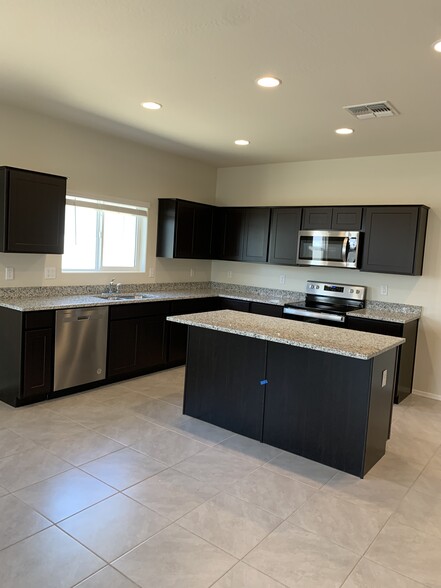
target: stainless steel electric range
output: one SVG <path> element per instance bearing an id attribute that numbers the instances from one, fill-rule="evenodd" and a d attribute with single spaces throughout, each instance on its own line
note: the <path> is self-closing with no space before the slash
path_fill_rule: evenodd
<path id="1" fill-rule="evenodd" d="M 305 288 L 306 296 L 304 301 L 288 303 L 284 305 L 283 314 L 284 318 L 290 318 L 296 320 L 328 325 L 345 327 L 346 313 L 353 310 L 364 308 L 366 296 L 366 290 L 365 286 L 332 283 L 328 282 L 308 281 Z"/>

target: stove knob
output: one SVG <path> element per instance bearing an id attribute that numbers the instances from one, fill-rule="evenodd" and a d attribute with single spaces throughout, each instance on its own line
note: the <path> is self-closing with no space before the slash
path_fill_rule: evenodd
<path id="1" fill-rule="evenodd" d="M 361 291 L 357 289 L 356 292 L 356 294 L 359 294 L 360 292 Z"/>
<path id="2" fill-rule="evenodd" d="M 319 285 L 316 285 L 315 288 L 318 289 L 319 289 Z"/>
<path id="3" fill-rule="evenodd" d="M 352 289 L 350 289 L 350 293 L 354 293 L 354 290 Z"/>

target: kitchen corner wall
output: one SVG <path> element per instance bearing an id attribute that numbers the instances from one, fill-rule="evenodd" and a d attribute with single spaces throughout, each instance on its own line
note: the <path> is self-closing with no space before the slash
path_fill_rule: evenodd
<path id="1" fill-rule="evenodd" d="M 148 248 L 145 273 L 92 274 L 84 273 L 61 274 L 61 255 L 18 254 L 0 253 L 0 287 L 80 285 L 89 284 L 105 284 L 114 276 L 119 283 L 136 283 L 209 281 L 211 272 L 211 261 L 199 261 L 156 259 L 157 197 L 176 197 L 209 203 L 214 203 L 216 184 L 216 168 L 207 164 L 90 129 L 85 127 L 5 104 L 0 104 L 0 164 L 68 176 L 68 194 L 117 199 L 149 203 Z M 44 279 L 44 267 L 56 267 L 57 279 Z M 16 279 L 5 281 L 5 267 L 14 267 Z M 154 270 L 155 278 L 148 278 L 150 267 Z M 189 276 L 192 269 L 195 276 Z"/>
<path id="2" fill-rule="evenodd" d="M 216 205 L 299 206 L 369 204 L 424 204 L 430 207 L 423 274 L 419 277 L 366 273 L 355 270 L 323 268 L 304 268 L 216 261 L 212 267 L 212 277 L 214 281 L 302 291 L 308 278 L 364 285 L 368 287 L 368 298 L 388 302 L 400 302 L 423 306 L 423 315 L 419 329 L 414 386 L 415 390 L 441 399 L 441 191 L 441 152 L 292 163 L 273 164 L 219 169 L 218 173 Z M 388 295 L 383 297 L 380 293 L 380 285 L 388 285 Z M 285 276 L 285 285 L 280 284 L 281 275 Z"/>

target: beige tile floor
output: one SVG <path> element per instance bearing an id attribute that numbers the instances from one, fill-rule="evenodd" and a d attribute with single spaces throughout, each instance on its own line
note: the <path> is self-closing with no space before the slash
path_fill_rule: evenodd
<path id="1" fill-rule="evenodd" d="M 393 428 L 386 456 L 362 480 L 182 415 L 184 368 L 178 368 L 17 410 L 0 403 L 0 587 L 5 588 L 127 588 L 131 587 L 166 588 L 402 588 L 441 587 L 441 402 L 413 396 L 394 409 Z"/>

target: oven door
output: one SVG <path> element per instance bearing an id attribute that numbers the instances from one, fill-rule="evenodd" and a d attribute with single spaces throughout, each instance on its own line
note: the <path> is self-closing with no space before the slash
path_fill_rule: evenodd
<path id="1" fill-rule="evenodd" d="M 308 265 L 353 268 L 357 267 L 360 236 L 359 232 L 355 231 L 307 231 L 303 230 L 299 232 L 298 240 L 297 259 L 297 265 Z"/>
<path id="2" fill-rule="evenodd" d="M 341 314 L 328 312 L 323 312 L 310 309 L 290 307 L 284 307 L 283 312 L 283 317 L 288 319 L 330 326 L 341 327 L 345 327 L 345 314 Z"/>

